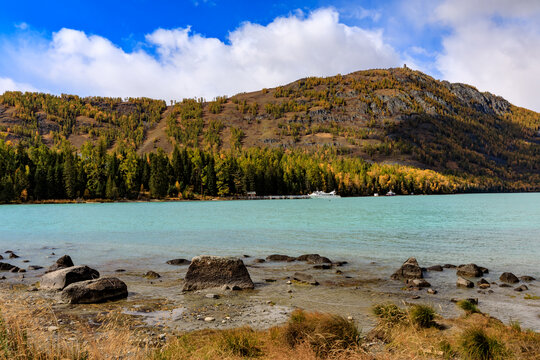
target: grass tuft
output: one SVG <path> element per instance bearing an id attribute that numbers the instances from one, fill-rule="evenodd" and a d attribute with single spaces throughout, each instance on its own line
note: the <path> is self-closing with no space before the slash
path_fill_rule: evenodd
<path id="1" fill-rule="evenodd" d="M 435 325 L 434 319 L 436 314 L 434 310 L 431 306 L 425 305 L 412 305 L 409 311 L 409 316 L 412 323 L 420 327 L 426 328 L 431 327 Z"/>
<path id="2" fill-rule="evenodd" d="M 463 357 L 469 360 L 491 360 L 502 359 L 504 355 L 504 348 L 496 339 L 489 337 L 483 329 L 479 328 L 469 328 L 462 333 L 460 340 L 460 345 Z"/>
<path id="3" fill-rule="evenodd" d="M 358 346 L 360 338 L 360 333 L 354 324 L 341 316 L 327 314 L 313 313 L 306 313 L 300 310 L 298 310 L 292 313 L 291 319 L 284 330 L 284 338 L 286 342 L 290 347 L 294 347 L 303 343 L 307 343 L 319 357 L 325 357 L 329 354 L 337 351 L 352 348 Z"/>
<path id="4" fill-rule="evenodd" d="M 254 331 L 249 328 L 239 328 L 241 329 L 226 330 L 221 333 L 221 338 L 219 342 L 222 351 L 241 357 L 257 357 L 262 355 L 262 352 L 259 341 L 255 335 Z"/>
<path id="5" fill-rule="evenodd" d="M 394 304 L 378 304 L 372 307 L 372 311 L 374 315 L 378 318 L 381 323 L 388 326 L 394 326 L 402 323 L 406 320 L 407 316 L 405 311 Z"/>
<path id="6" fill-rule="evenodd" d="M 469 300 L 461 300 L 456 303 L 457 306 L 466 312 L 466 314 L 480 313 L 480 311 L 476 305 Z"/>

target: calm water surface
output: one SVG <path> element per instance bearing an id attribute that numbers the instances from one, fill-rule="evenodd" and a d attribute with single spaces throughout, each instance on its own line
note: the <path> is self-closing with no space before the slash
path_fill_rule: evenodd
<path id="1" fill-rule="evenodd" d="M 147 261 L 158 263 L 173 257 L 189 257 L 201 254 L 265 256 L 272 253 L 285 253 L 291 255 L 316 252 L 334 259 L 344 259 L 359 263 L 375 261 L 385 264 L 398 265 L 409 256 L 416 256 L 422 264 L 475 262 L 487 266 L 540 276 L 540 193 L 523 194 L 482 194 L 431 196 L 405 196 L 369 198 L 348 198 L 328 200 L 285 200 L 80 204 L 28 205 L 0 205 L 0 250 L 12 249 L 31 257 L 43 256 L 53 251 L 58 255 L 69 253 L 77 263 L 102 264 L 118 261 Z"/>

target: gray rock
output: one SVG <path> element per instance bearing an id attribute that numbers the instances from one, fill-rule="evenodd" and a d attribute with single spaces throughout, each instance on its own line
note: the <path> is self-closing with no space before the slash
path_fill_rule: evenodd
<path id="1" fill-rule="evenodd" d="M 122 281 L 116 278 L 111 277 L 109 278 L 103 278 L 78 282 L 72 284 L 63 289 L 61 296 L 64 301 L 73 304 L 84 304 L 97 303 L 125 298 L 128 296 L 127 285 Z"/>
<path id="2" fill-rule="evenodd" d="M 74 266 L 74 264 L 70 256 L 66 255 L 60 257 L 53 265 L 48 268 L 46 272 L 52 272 L 61 269 L 69 268 Z"/>
<path id="3" fill-rule="evenodd" d="M 334 262 L 331 264 L 337 267 L 343 267 L 341 266 L 345 265 L 349 263 L 346 261 L 336 261 L 338 262 Z"/>
<path id="4" fill-rule="evenodd" d="M 409 287 L 422 288 L 431 287 L 431 284 L 424 279 L 410 279 L 408 280 L 407 281 L 407 285 L 411 286 Z"/>
<path id="5" fill-rule="evenodd" d="M 266 260 L 261 258 L 256 258 L 255 260 L 254 258 L 254 263 L 262 263 L 266 262 Z"/>
<path id="6" fill-rule="evenodd" d="M 19 267 L 15 266 L 8 271 L 12 273 L 16 273 L 20 272 L 21 269 Z"/>
<path id="7" fill-rule="evenodd" d="M 435 265 L 430 267 L 429 268 L 428 266 L 427 271 L 435 271 L 439 272 L 443 271 L 443 267 L 440 265 Z"/>
<path id="8" fill-rule="evenodd" d="M 20 257 L 16 254 L 12 252 L 11 252 L 9 256 L 10 260 L 11 259 L 19 258 Z"/>
<path id="9" fill-rule="evenodd" d="M 483 274 L 487 274 L 489 273 L 489 269 L 485 267 L 479 267 L 480 269 L 483 273 Z"/>
<path id="10" fill-rule="evenodd" d="M 456 283 L 457 287 L 469 288 L 473 288 L 474 287 L 474 283 L 460 276 L 459 275 Z"/>
<path id="11" fill-rule="evenodd" d="M 505 283 L 501 283 L 500 285 L 499 283 L 499 287 L 508 288 L 512 286 L 510 285 Z"/>
<path id="12" fill-rule="evenodd" d="M 428 294 L 432 294 L 433 295 L 437 294 L 437 290 L 431 289 L 433 288 L 428 288 L 427 291 Z"/>
<path id="13" fill-rule="evenodd" d="M 443 265 L 443 268 L 448 268 L 452 269 L 457 267 L 456 265 L 450 264 L 447 264 Z"/>
<path id="14" fill-rule="evenodd" d="M 39 270 L 44 268 L 42 266 L 34 265 L 30 265 L 28 268 L 28 270 Z"/>
<path id="15" fill-rule="evenodd" d="M 459 265 L 457 268 L 457 275 L 463 277 L 481 277 L 483 274 L 482 270 L 475 264 L 465 264 L 463 265 Z"/>
<path id="16" fill-rule="evenodd" d="M 330 264 L 332 263 L 330 259 L 323 257 L 318 254 L 306 254 L 300 256 L 295 259 L 298 261 L 305 261 L 311 264 L 322 264 L 327 263 L 325 264 Z"/>
<path id="17" fill-rule="evenodd" d="M 518 283 L 519 281 L 519 279 L 512 273 L 508 272 L 504 272 L 500 277 L 500 281 L 507 283 L 513 284 L 514 283 Z"/>
<path id="18" fill-rule="evenodd" d="M 61 290 L 71 284 L 83 281 L 96 279 L 99 278 L 99 272 L 84 265 L 82 266 L 75 266 L 62 269 L 47 273 L 42 276 L 40 284 L 41 289 L 48 290 Z"/>
<path id="19" fill-rule="evenodd" d="M 477 282 L 477 286 L 481 289 L 485 289 L 490 287 L 491 285 L 486 279 L 482 278 Z"/>
<path id="20" fill-rule="evenodd" d="M 527 282 L 531 282 L 537 280 L 534 277 L 530 276 L 522 276 L 519 278 L 523 281 Z"/>
<path id="21" fill-rule="evenodd" d="M 211 299 L 219 299 L 219 295 L 217 294 L 216 294 L 208 293 L 210 294 L 206 294 L 205 297 Z"/>
<path id="22" fill-rule="evenodd" d="M 170 265 L 181 266 L 185 265 L 189 265 L 191 262 L 191 261 L 186 259 L 180 258 L 178 259 L 167 260 L 169 261 L 165 262 Z"/>
<path id="23" fill-rule="evenodd" d="M 272 254 L 272 255 L 267 256 L 266 261 L 285 262 L 291 262 L 296 260 L 296 258 L 285 255 L 276 254 Z"/>
<path id="24" fill-rule="evenodd" d="M 185 277 L 183 291 L 188 291 L 199 290 L 207 288 L 221 287 L 226 285 L 231 287 L 236 286 L 242 289 L 253 289 L 254 285 L 251 279 L 248 271 L 241 259 L 229 257 L 205 256 L 200 256 L 192 259 L 191 263 Z"/>
<path id="25" fill-rule="evenodd" d="M 520 286 L 515 288 L 514 291 L 516 291 L 520 292 L 529 290 L 527 286 L 523 284 L 523 285 Z"/>
<path id="26" fill-rule="evenodd" d="M 411 256 L 391 277 L 392 280 L 397 280 L 419 279 L 423 278 L 422 270 L 419 266 L 417 260 Z"/>

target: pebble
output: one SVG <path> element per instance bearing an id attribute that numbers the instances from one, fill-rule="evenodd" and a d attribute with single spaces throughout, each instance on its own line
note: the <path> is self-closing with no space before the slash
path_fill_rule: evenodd
<path id="1" fill-rule="evenodd" d="M 219 295 L 217 294 L 212 294 L 210 293 L 205 295 L 206 298 L 215 299 L 219 299 Z"/>
<path id="2" fill-rule="evenodd" d="M 347 320 L 351 321 L 355 319 L 351 316 L 349 316 L 348 315 Z"/>
<path id="3" fill-rule="evenodd" d="M 288 285 L 291 285 L 292 283 L 289 279 L 287 282 Z"/>
<path id="4" fill-rule="evenodd" d="M 420 299 L 421 297 L 417 295 L 412 297 L 413 300 Z"/>
<path id="5" fill-rule="evenodd" d="M 437 290 L 431 289 L 433 288 L 428 288 L 427 291 L 428 294 L 433 294 L 431 295 L 437 294 Z"/>
<path id="6" fill-rule="evenodd" d="M 205 317 L 204 320 L 206 322 L 210 322 L 215 321 L 215 318 L 213 317 Z"/>
<path id="7" fill-rule="evenodd" d="M 60 329 L 56 326 L 50 326 L 46 329 L 50 332 L 54 332 L 59 330 Z"/>
<path id="8" fill-rule="evenodd" d="M 159 339 L 163 341 L 166 339 L 166 335 L 167 334 L 163 333 L 159 335 Z"/>

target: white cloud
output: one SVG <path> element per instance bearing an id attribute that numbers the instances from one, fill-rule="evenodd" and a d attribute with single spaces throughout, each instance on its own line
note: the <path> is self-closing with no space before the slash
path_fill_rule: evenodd
<path id="1" fill-rule="evenodd" d="M 27 30 L 29 27 L 29 25 L 25 22 L 20 22 L 22 23 L 18 23 L 14 25 L 17 29 L 23 30 Z"/>
<path id="2" fill-rule="evenodd" d="M 305 16 L 300 13 L 276 19 L 266 26 L 246 22 L 229 34 L 227 44 L 215 38 L 207 38 L 192 32 L 190 28 L 180 29 L 159 29 L 148 35 L 142 49 L 150 47 L 156 54 L 141 49 L 127 52 L 105 38 L 70 29 L 63 29 L 53 34 L 52 40 L 42 39 L 5 44 L 7 60 L 3 60 L 4 68 L 14 68 L 25 80 L 54 91 L 75 93 L 83 95 L 123 96 L 144 96 L 167 99 L 179 99 L 185 97 L 203 96 L 207 98 L 279 85 L 307 76 L 324 76 L 370 68 L 381 68 L 400 65 L 402 61 L 396 51 L 384 41 L 383 33 L 379 30 L 368 30 L 342 24 L 336 11 L 331 9 L 322 9 Z"/>
<path id="3" fill-rule="evenodd" d="M 30 85 L 22 83 L 18 83 L 11 79 L 6 77 L 0 77 L 0 94 L 4 93 L 6 91 L 36 91 L 36 89 Z"/>
<path id="4" fill-rule="evenodd" d="M 437 67 L 445 79 L 473 84 L 481 90 L 501 95 L 517 105 L 540 111 L 540 98 L 538 94 L 538 84 L 540 84 L 540 69 L 538 62 L 540 55 L 540 1 L 525 1 L 482 0 L 473 2 L 466 0 L 449 0 L 442 3 L 435 13 L 436 19 L 449 26 L 452 32 L 442 39 L 443 49 L 437 60 Z"/>

